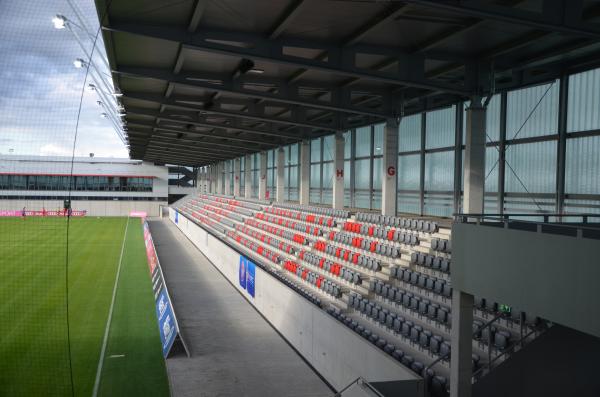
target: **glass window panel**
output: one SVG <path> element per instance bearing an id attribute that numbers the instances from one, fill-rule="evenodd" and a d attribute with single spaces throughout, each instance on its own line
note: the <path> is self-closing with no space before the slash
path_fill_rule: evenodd
<path id="1" fill-rule="evenodd" d="M 415 114 L 401 119 L 399 127 L 399 151 L 402 152 L 420 150 L 421 146 L 421 130 L 422 126 L 421 124 L 422 118 L 421 114 Z"/>
<path id="2" fill-rule="evenodd" d="M 542 142 L 514 145 L 507 147 L 506 152 L 506 169 L 505 173 L 506 183 L 506 192 L 526 193 L 525 187 L 530 193 L 551 193 L 555 192 L 556 178 L 556 158 L 557 152 L 556 145 L 556 141 L 549 141 L 547 142 Z"/>
<path id="3" fill-rule="evenodd" d="M 329 135 L 323 138 L 323 161 L 333 161 L 334 157 L 335 149 L 335 135 Z"/>
<path id="4" fill-rule="evenodd" d="M 321 170 L 321 165 L 322 164 L 318 163 L 316 164 L 312 164 L 310 167 L 310 188 L 313 188 L 320 189 L 320 184 L 321 178 L 320 174 Z"/>
<path id="5" fill-rule="evenodd" d="M 558 107 L 559 87 L 558 80 L 553 83 L 525 88 L 518 90 L 508 92 L 507 105 L 506 135 L 507 139 L 522 138 L 532 137 L 553 134 L 557 133 L 558 117 Z"/>
<path id="6" fill-rule="evenodd" d="M 290 152 L 289 163 L 292 165 L 297 165 L 299 162 L 299 144 L 294 144 L 290 146 Z"/>
<path id="7" fill-rule="evenodd" d="M 568 92 L 567 131 L 570 132 L 600 129 L 600 69 L 595 69 L 589 71 L 569 76 Z"/>
<path id="8" fill-rule="evenodd" d="M 568 139 L 566 149 L 565 189 L 567 194 L 600 194 L 600 136 L 587 137 Z"/>
<path id="9" fill-rule="evenodd" d="M 374 191 L 379 190 L 381 190 L 382 186 L 382 173 L 383 175 L 382 166 L 382 158 L 380 157 L 378 158 L 374 158 L 373 163 L 373 189 Z"/>
<path id="10" fill-rule="evenodd" d="M 362 157 L 369 156 L 371 152 L 371 126 L 367 127 L 363 127 L 356 130 L 356 157 Z"/>
<path id="11" fill-rule="evenodd" d="M 498 181 L 499 163 L 498 165 L 499 153 L 497 147 L 486 147 L 486 159 L 485 173 L 486 177 L 485 182 L 485 192 L 498 192 Z"/>
<path id="12" fill-rule="evenodd" d="M 355 160 L 355 189 L 370 189 L 370 177 L 371 173 L 370 166 L 370 159 L 365 159 L 361 160 Z"/>
<path id="13" fill-rule="evenodd" d="M 290 168 L 289 187 L 298 188 L 299 183 L 298 178 L 298 166 L 292 166 Z"/>
<path id="14" fill-rule="evenodd" d="M 399 156 L 398 161 L 398 190 L 419 190 L 420 186 L 420 154 L 413 154 L 411 155 L 407 155 Z"/>
<path id="15" fill-rule="evenodd" d="M 334 170 L 333 163 L 329 162 L 330 163 L 323 163 L 322 167 L 323 169 L 323 178 L 322 182 L 323 188 L 327 188 L 331 189 L 333 186 Z"/>
<path id="16" fill-rule="evenodd" d="M 350 131 L 346 132 L 343 134 L 345 142 L 344 145 L 344 158 L 346 159 L 350 159 L 351 157 L 351 147 L 352 135 Z"/>
<path id="17" fill-rule="evenodd" d="M 445 152 L 427 153 L 425 156 L 425 190 L 436 191 L 449 191 L 453 190 L 454 180 L 454 151 L 443 151 Z"/>
<path id="18" fill-rule="evenodd" d="M 321 160 L 321 140 L 322 139 L 318 138 L 313 140 L 310 143 L 310 162 L 313 163 L 320 162 Z"/>
<path id="19" fill-rule="evenodd" d="M 430 112 L 426 112 L 426 149 L 454 146 L 455 141 L 455 106 Z"/>
<path id="20" fill-rule="evenodd" d="M 383 153 L 383 140 L 385 124 L 378 124 L 374 126 L 374 155 L 382 155 Z"/>

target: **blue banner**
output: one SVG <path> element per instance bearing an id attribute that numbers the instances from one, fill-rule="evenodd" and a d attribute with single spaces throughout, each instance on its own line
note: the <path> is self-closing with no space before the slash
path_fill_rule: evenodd
<path id="1" fill-rule="evenodd" d="M 246 275 L 247 261 L 245 257 L 241 256 L 240 255 L 239 268 L 239 283 L 242 288 L 246 289 Z"/>
<path id="2" fill-rule="evenodd" d="M 175 210 L 175 223 L 178 224 L 178 216 L 179 214 L 177 210 Z"/>
<path id="3" fill-rule="evenodd" d="M 255 294 L 255 264 L 252 262 L 248 260 L 247 262 L 246 277 L 246 289 L 250 296 L 254 298 Z"/>
<path id="4" fill-rule="evenodd" d="M 163 289 L 160 294 L 156 303 L 156 308 L 162 349 L 164 357 L 166 358 L 175 340 L 177 334 L 177 330 L 173 313 L 169 300 L 166 296 L 165 289 Z"/>

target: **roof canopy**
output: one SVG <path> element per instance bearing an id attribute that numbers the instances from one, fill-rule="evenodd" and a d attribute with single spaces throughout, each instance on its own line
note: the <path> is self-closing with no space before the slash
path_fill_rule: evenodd
<path id="1" fill-rule="evenodd" d="M 125 108 L 131 157 L 161 163 L 202 165 L 279 146 L 442 106 L 476 95 L 484 96 L 497 91 L 550 80 L 569 72 L 594 67 L 600 60 L 600 4 L 590 0 L 512 0 L 432 1 L 220 0 L 173 1 L 155 0 L 96 0 L 115 85 L 123 93 L 122 102 Z"/>

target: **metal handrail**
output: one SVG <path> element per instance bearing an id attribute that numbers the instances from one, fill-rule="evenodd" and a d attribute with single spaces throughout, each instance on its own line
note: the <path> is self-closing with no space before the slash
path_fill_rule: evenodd
<path id="1" fill-rule="evenodd" d="M 453 213 L 454 220 L 465 223 L 467 218 L 487 219 L 505 221 L 509 221 L 528 223 L 545 223 L 555 225 L 559 224 L 568 227 L 577 227 L 567 223 L 553 222 L 548 221 L 552 217 L 561 219 L 564 218 L 581 218 L 584 225 L 589 223 L 589 218 L 597 218 L 600 222 L 600 214 L 586 213 L 553 213 L 542 212 L 538 213 L 509 213 L 495 214 L 485 213 L 487 214 L 479 213 Z M 516 220 L 510 220 L 511 217 L 541 217 L 545 220 L 541 222 L 524 220 L 520 219 Z"/>
<path id="2" fill-rule="evenodd" d="M 359 376 L 335 394 L 334 393 L 334 397 L 342 397 L 342 393 L 349 389 L 351 387 L 355 384 L 362 384 L 366 386 L 379 397 L 386 397 L 382 394 L 376 389 L 367 381 L 362 377 Z"/>
<path id="3" fill-rule="evenodd" d="M 486 323 L 478 327 L 476 331 L 472 333 L 472 337 L 487 327 L 491 327 L 491 324 L 497 320 L 503 317 L 503 314 L 499 314 Z M 451 350 L 444 355 L 439 357 L 424 368 L 422 374 L 426 374 L 428 370 L 441 361 L 445 360 L 451 354 Z M 489 356 L 491 356 L 491 331 L 489 334 L 489 339 L 488 350 Z M 428 395 L 428 384 L 429 383 L 425 382 L 425 395 Z M 488 362 L 491 361 L 491 357 L 488 357 Z M 472 339 L 470 342 L 472 343 Z"/>

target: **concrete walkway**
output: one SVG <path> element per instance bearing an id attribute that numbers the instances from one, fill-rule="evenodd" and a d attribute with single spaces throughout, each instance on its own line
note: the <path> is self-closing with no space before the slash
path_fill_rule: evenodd
<path id="1" fill-rule="evenodd" d="M 185 339 L 193 355 L 190 359 L 181 354 L 167 360 L 167 368 L 173 397 L 201 396 L 206 397 L 220 396 L 295 397 L 326 397 L 334 394 L 318 376 L 234 288 L 222 275 L 168 219 L 150 221 L 150 226 L 164 274 Z"/>

